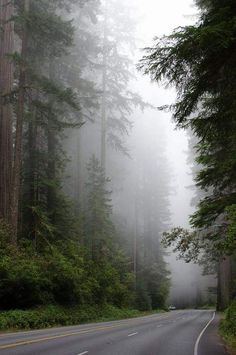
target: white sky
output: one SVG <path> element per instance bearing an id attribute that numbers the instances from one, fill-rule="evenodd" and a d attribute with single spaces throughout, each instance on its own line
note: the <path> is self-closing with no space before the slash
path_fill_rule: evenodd
<path id="1" fill-rule="evenodd" d="M 138 11 L 139 19 L 137 29 L 137 35 L 141 40 L 141 47 L 150 46 L 154 37 L 159 37 L 170 34 L 176 27 L 192 24 L 196 21 L 197 8 L 194 5 L 194 0 L 133 0 L 134 4 Z M 188 215 L 192 212 L 190 207 L 191 193 L 186 187 L 192 184 L 189 168 L 186 162 L 187 140 L 185 132 L 181 131 L 176 131 L 170 115 L 158 112 L 153 114 L 158 118 L 162 120 L 166 127 L 165 131 L 167 136 L 168 145 L 167 150 L 168 159 L 173 169 L 174 180 L 173 184 L 176 189 L 176 194 L 172 199 L 172 222 L 174 226 L 179 225 L 184 227 L 188 227 Z M 139 79 L 137 83 L 137 87 L 145 101 L 152 103 L 155 107 L 173 103 L 175 100 L 175 93 L 174 89 L 165 89 L 159 85 L 151 83 L 148 77 Z M 141 51 L 140 57 L 143 55 Z"/>
<path id="2" fill-rule="evenodd" d="M 190 168 L 187 164 L 187 157 L 186 152 L 188 148 L 188 143 L 186 133 L 181 130 L 175 130 L 175 126 L 171 120 L 171 115 L 154 111 L 152 114 L 154 118 L 161 121 L 165 128 L 164 129 L 167 140 L 167 157 L 173 170 L 173 184 L 176 193 L 171 199 L 172 226 L 180 226 L 188 228 L 188 217 L 194 211 L 190 206 L 193 191 L 185 188 L 193 184 L 192 178 L 190 174 Z M 194 0 L 133 0 L 140 17 L 138 22 L 137 37 L 141 39 L 141 43 L 140 47 L 150 46 L 154 37 L 159 37 L 170 34 L 177 27 L 193 24 L 196 20 L 197 9 L 194 5 Z M 137 82 L 137 89 L 145 100 L 151 103 L 155 106 L 161 106 L 167 104 L 173 103 L 175 99 L 175 90 L 165 89 L 159 85 L 151 83 L 148 77 L 144 78 L 140 76 Z M 175 260 L 176 256 L 172 254 L 168 261 L 172 270 L 172 279 L 173 285 L 171 294 L 180 288 L 185 292 L 189 291 L 189 286 L 194 275 L 199 275 L 200 271 L 199 267 L 179 261 Z M 142 120 L 148 120 L 148 116 L 144 112 Z M 143 55 L 141 51 L 140 58 Z"/>
<path id="3" fill-rule="evenodd" d="M 197 11 L 194 5 L 194 0 L 135 0 L 135 5 L 139 10 L 140 14 L 142 18 L 139 24 L 138 29 L 139 33 L 141 34 L 143 39 L 151 40 L 155 36 L 161 36 L 169 33 L 175 28 L 182 25 L 190 24 L 193 20 L 192 16 L 196 14 Z"/>

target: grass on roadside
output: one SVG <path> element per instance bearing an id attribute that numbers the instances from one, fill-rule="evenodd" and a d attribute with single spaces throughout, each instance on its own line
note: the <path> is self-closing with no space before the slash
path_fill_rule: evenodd
<path id="1" fill-rule="evenodd" d="M 236 354 L 236 300 L 234 301 L 233 301 L 229 308 L 226 310 L 225 315 L 222 321 L 221 322 L 220 328 L 220 332 L 223 338 L 228 346 L 229 350 L 233 355 Z"/>
<path id="2" fill-rule="evenodd" d="M 142 312 L 137 310 L 127 309 L 121 309 L 110 305 L 106 305 L 102 307 L 96 306 L 73 307 L 67 308 L 53 305 L 42 307 L 30 310 L 13 310 L 0 312 L 0 330 L 5 331 L 10 330 L 39 329 L 58 326 L 63 326 L 76 325 L 91 322 L 98 322 L 116 320 L 137 317 L 156 313 L 162 311 Z"/>

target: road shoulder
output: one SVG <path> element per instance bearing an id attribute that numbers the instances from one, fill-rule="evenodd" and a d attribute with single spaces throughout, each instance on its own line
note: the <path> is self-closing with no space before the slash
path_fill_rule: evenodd
<path id="1" fill-rule="evenodd" d="M 198 355 L 230 355 L 226 347 L 226 345 L 220 335 L 219 332 L 220 315 L 216 314 L 215 318 L 206 330 L 203 335 L 199 344 L 199 351 Z"/>

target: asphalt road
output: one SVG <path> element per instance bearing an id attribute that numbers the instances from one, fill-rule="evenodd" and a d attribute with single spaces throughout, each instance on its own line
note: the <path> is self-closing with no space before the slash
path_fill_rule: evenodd
<path id="1" fill-rule="evenodd" d="M 167 313 L 153 315 L 145 317 L 111 322 L 92 324 L 35 331 L 5 334 L 0 334 L 0 354 L 5 355 L 104 355 L 226 355 L 227 353 L 223 344 L 217 334 L 218 316 L 212 311 L 204 311 L 192 310 L 182 311 L 178 310 Z"/>

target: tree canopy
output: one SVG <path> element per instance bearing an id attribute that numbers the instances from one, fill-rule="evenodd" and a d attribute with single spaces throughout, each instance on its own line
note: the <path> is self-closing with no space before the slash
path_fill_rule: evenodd
<path id="1" fill-rule="evenodd" d="M 146 53 L 138 66 L 155 81 L 164 83 L 175 87 L 177 91 L 177 101 L 170 107 L 178 127 L 190 128 L 198 139 L 197 150 L 197 162 L 201 168 L 196 178 L 197 186 L 206 191 L 206 196 L 200 201 L 197 211 L 191 217 L 192 228 L 204 230 L 202 237 L 210 240 L 212 244 L 212 252 L 217 251 L 223 253 L 233 253 L 235 249 L 235 242 L 230 244 L 225 239 L 224 226 L 229 223 L 227 210 L 235 204 L 236 171 L 235 167 L 236 149 L 235 141 L 236 123 L 236 93 L 235 89 L 236 73 L 235 58 L 236 30 L 235 22 L 236 16 L 236 6 L 234 1 L 197 1 L 200 11 L 200 16 L 196 25 L 177 28 L 171 35 L 156 39 L 154 47 L 146 49 Z"/>

